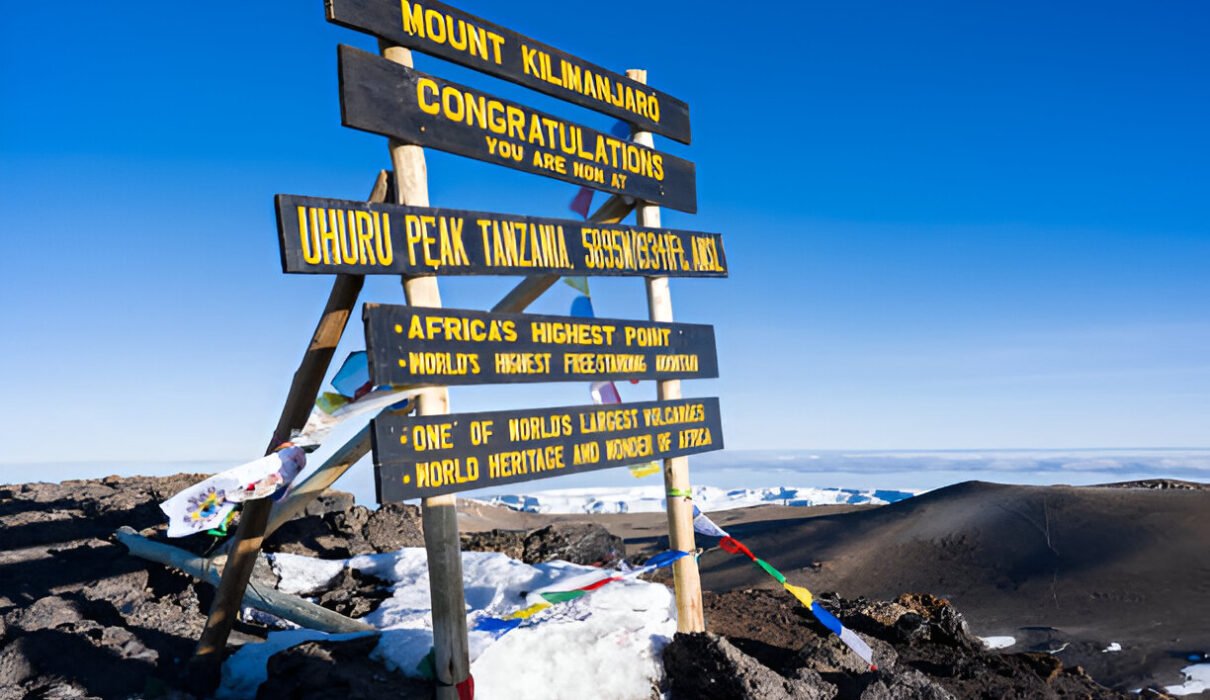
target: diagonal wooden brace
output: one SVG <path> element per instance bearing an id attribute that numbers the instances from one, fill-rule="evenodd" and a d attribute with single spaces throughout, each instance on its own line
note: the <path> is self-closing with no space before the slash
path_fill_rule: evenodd
<path id="1" fill-rule="evenodd" d="M 331 633 L 376 632 L 376 628 L 364 622 L 352 619 L 295 596 L 259 586 L 248 586 L 242 600 L 242 604 L 267 612 L 304 627 Z M 221 576 L 220 570 L 209 560 L 179 548 L 144 537 L 129 527 L 121 527 L 114 535 L 134 556 L 173 567 L 202 581 L 215 585 L 219 583 Z"/>
<path id="2" fill-rule="evenodd" d="M 191 677 L 205 689 L 215 688 L 224 651 L 264 538 L 273 504 L 267 498 L 246 502 L 206 624 L 191 662 Z M 325 309 L 293 380 L 275 431 L 267 449 L 269 454 L 305 424 L 364 282 L 361 276 L 337 275 Z M 385 202 L 390 190 L 388 173 L 381 171 L 377 178 L 369 199 L 378 202 Z"/>

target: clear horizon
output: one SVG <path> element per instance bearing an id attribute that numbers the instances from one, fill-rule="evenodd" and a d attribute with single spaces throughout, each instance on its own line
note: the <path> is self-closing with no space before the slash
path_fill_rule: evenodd
<path id="1" fill-rule="evenodd" d="M 927 491 L 971 480 L 1028 485 L 1091 485 L 1166 478 L 1210 484 L 1210 449 L 1168 449 L 1134 450 L 958 450 L 904 451 L 740 450 L 711 453 L 690 458 L 690 475 L 693 486 L 728 489 L 813 488 Z M 38 478 L 13 478 L 12 482 L 98 479 L 116 473 L 121 476 L 167 476 L 179 473 L 212 473 L 235 467 L 239 460 L 190 460 L 177 462 L 46 462 L 35 464 L 0 464 L 0 483 L 6 482 L 7 468 L 38 468 Z M 608 493 L 621 489 L 661 488 L 662 480 L 658 474 L 636 480 L 625 468 L 614 468 L 477 489 L 458 493 L 460 498 L 484 499 L 496 495 L 529 495 L 564 489 L 587 489 Z M 334 488 L 353 493 L 359 503 L 372 507 L 376 502 L 372 462 L 368 456 L 344 475 Z M 339 439 L 317 450 L 307 461 L 312 469 L 338 448 Z"/>
<path id="2" fill-rule="evenodd" d="M 1155 452 L 1210 452 L 1210 446 L 1172 446 L 1086 447 L 1048 447 L 1042 448 L 1028 447 L 924 448 L 903 449 L 893 448 L 870 449 L 856 448 L 831 448 L 823 449 L 801 448 L 769 448 L 725 449 L 718 452 L 691 457 L 691 460 L 739 458 L 756 454 L 816 453 L 832 455 L 843 454 L 886 455 L 972 454 L 985 453 L 1033 453 L 1056 454 L 1077 452 L 1081 453 L 1092 452 L 1137 454 Z M 133 464 L 150 464 L 161 463 L 184 464 L 192 463 L 203 464 L 229 462 L 233 464 L 242 457 L 195 457 L 185 459 L 169 460 L 112 458 L 104 459 L 69 460 L 40 459 L 18 460 L 1 460 L 0 466 L 23 466 L 43 464 L 104 464 L 118 462 Z M 335 447 L 335 442 L 325 443 L 325 449 Z"/>

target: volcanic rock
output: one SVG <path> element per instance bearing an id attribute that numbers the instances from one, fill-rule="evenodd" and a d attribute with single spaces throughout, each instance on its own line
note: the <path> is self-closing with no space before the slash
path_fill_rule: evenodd
<path id="1" fill-rule="evenodd" d="M 264 546 L 266 553 L 287 553 L 324 558 L 346 558 L 361 554 L 396 551 L 402 548 L 424 546 L 423 535 L 419 507 L 408 504 L 397 503 L 385 504 L 376 511 L 352 504 L 351 496 L 347 499 L 335 495 L 320 507 L 308 508 L 304 516 L 286 523 L 267 539 Z"/>
<path id="2" fill-rule="evenodd" d="M 873 650 L 877 671 L 870 668 L 793 599 L 776 590 L 746 590 L 719 594 L 705 593 L 703 600 L 708 626 L 749 657 L 784 679 L 815 678 L 839 700 L 981 698 L 1044 699 L 1077 697 L 1102 699 L 1131 697 L 1099 685 L 1079 668 L 1067 668 L 1058 658 L 1044 653 L 1003 654 L 987 650 L 978 639 L 969 634 L 961 614 L 946 600 L 928 595 L 906 594 L 892 602 L 850 601 L 825 593 L 818 600 L 864 638 Z M 669 667 L 671 688 L 687 681 L 672 676 L 686 671 L 685 667 Z M 767 676 L 760 672 L 751 677 L 767 685 Z M 747 674 L 747 664 L 736 666 Z"/>
<path id="3" fill-rule="evenodd" d="M 1142 623 L 1167 625 L 1181 632 L 1183 645 L 1201 650 L 1199 616 L 1205 561 L 1206 492 L 1166 482 L 1100 489 L 961 486 L 895 506 L 773 524 L 731 525 L 755 551 L 776 552 L 778 568 L 816 590 L 825 584 L 852 591 L 858 582 L 882 581 L 876 600 L 821 594 L 818 600 L 870 643 L 878 669 L 873 671 L 782 589 L 742 589 L 768 577 L 737 557 L 708 552 L 702 559 L 704 584 L 719 583 L 703 600 L 710 635 L 679 635 L 665 649 L 668 688 L 674 697 L 766 697 L 874 700 L 885 698 L 1131 698 L 1102 686 L 1067 659 L 1104 664 L 1097 676 L 1125 689 L 1152 683 L 1129 684 L 1107 664 L 1121 664 L 1127 653 L 1104 655 L 1102 641 L 1072 638 L 1073 623 L 1112 613 L 1114 624 L 1134 624 L 1127 648 L 1145 650 Z M 0 486 L 0 698 L 185 698 L 189 689 L 176 688 L 206 619 L 213 589 L 177 571 L 131 557 L 110 535 L 123 524 L 160 538 L 166 524 L 157 503 L 203 478 L 197 474 L 161 477 Z M 271 537 L 269 550 L 333 558 L 423 545 L 418 508 L 398 503 L 375 511 L 354 504 L 351 496 L 331 491 Z M 334 697 L 431 696 L 431 687 L 389 672 L 370 659 L 371 637 L 342 643 L 316 642 L 274 656 L 261 697 Z M 609 564 L 622 553 L 623 541 L 596 524 L 510 513 L 525 521 L 499 520 L 499 530 L 465 536 L 465 549 L 499 551 L 532 564 L 560 558 L 583 564 Z M 898 595 L 905 590 L 955 590 L 951 583 L 983 580 L 992 588 L 1050 602 L 1043 623 L 1017 623 L 1018 648 L 1037 648 L 1037 654 L 987 651 L 948 599 L 922 594 Z M 349 568 L 317 595 L 320 604 L 352 616 L 364 616 L 388 596 L 387 584 Z M 1156 615 L 1128 578 L 1135 569 L 1191 614 Z M 254 641 L 268 630 L 239 620 L 232 640 Z M 200 535 L 171 542 L 195 552 L 210 550 L 215 538 Z M 651 542 L 664 523 L 652 523 L 641 536 Z M 959 589 L 976 606 L 994 598 L 975 597 Z M 607 522 L 620 534 L 624 515 Z M 880 540 L 864 549 L 857 536 Z M 1179 577 L 1163 565 L 1180 561 Z M 1170 664 L 1188 664 L 1184 653 Z"/>
<path id="4" fill-rule="evenodd" d="M 409 678 L 389 670 L 370 657 L 378 642 L 376 637 L 369 636 L 341 642 L 321 641 L 305 643 L 280 652 L 271 657 L 268 663 L 268 681 L 261 686 L 256 700 L 327 700 L 331 698 L 346 700 L 370 700 L 379 698 L 418 699 L 428 700 L 433 697 L 433 685 L 429 682 Z"/>
<path id="5" fill-rule="evenodd" d="M 461 533 L 461 550 L 466 551 L 497 552 L 516 560 L 523 560 L 525 548 L 524 543 L 527 531 L 513 530 L 492 529 L 487 531 L 470 533 Z"/>
<path id="6" fill-rule="evenodd" d="M 531 564 L 562 560 L 577 564 L 603 566 L 612 564 L 622 558 L 625 548 L 622 538 L 613 535 L 603 526 L 592 523 L 556 523 L 529 531 L 499 530 L 462 534 L 462 544 L 464 551 L 490 551 L 503 553 L 510 557 Z"/>
<path id="7" fill-rule="evenodd" d="M 836 696 L 836 688 L 824 682 L 814 672 L 808 671 L 800 678 L 788 678 L 779 674 L 738 649 L 725 638 L 709 633 L 678 634 L 663 650 L 663 660 L 671 698 L 677 700 L 830 700 Z"/>
<path id="8" fill-rule="evenodd" d="M 356 569 L 345 567 L 328 585 L 315 601 L 322 606 L 353 618 L 360 618 L 376 610 L 383 601 L 393 596 L 389 583 Z"/>

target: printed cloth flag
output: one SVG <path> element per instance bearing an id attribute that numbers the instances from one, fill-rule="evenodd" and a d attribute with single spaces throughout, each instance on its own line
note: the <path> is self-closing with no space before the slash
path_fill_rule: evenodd
<path id="1" fill-rule="evenodd" d="M 693 523 L 694 530 L 698 533 L 706 536 L 722 538 L 730 536 L 726 532 L 719 527 L 710 519 L 695 505 L 693 509 L 694 518 Z"/>
<path id="2" fill-rule="evenodd" d="M 356 399 L 369 392 L 372 388 L 369 374 L 368 361 L 368 353 L 364 351 L 357 351 L 350 354 L 338 370 L 331 383 L 334 388 L 341 394 Z"/>
<path id="3" fill-rule="evenodd" d="M 321 395 L 301 431 L 291 436 L 292 443 L 312 451 L 323 442 L 334 428 L 343 422 L 354 417 L 386 409 L 401 410 L 406 408 L 409 400 L 419 390 L 407 390 L 384 386 L 374 387 L 371 382 L 368 367 L 368 355 L 364 350 L 350 353 L 332 380 L 332 385 L 336 392 L 326 392 Z"/>
<path id="4" fill-rule="evenodd" d="M 535 616 L 558 604 L 575 600 L 610 583 L 634 578 L 670 565 L 690 553 L 677 550 L 669 550 L 651 557 L 642 566 L 605 573 L 595 571 L 562 579 L 554 583 L 530 592 L 526 595 L 526 607 L 500 618 L 482 617 L 476 623 L 474 629 L 502 635 L 525 624 L 536 624 Z"/>
<path id="5" fill-rule="evenodd" d="M 755 565 L 773 578 L 805 607 L 809 609 L 819 622 L 835 635 L 873 669 L 876 669 L 871 648 L 861 637 L 845 626 L 831 613 L 820 605 L 807 588 L 790 584 L 782 573 L 767 562 L 759 558 L 745 545 L 731 536 L 716 524 L 695 506 L 693 526 L 697 533 L 707 536 L 721 538 L 719 544 L 721 548 L 730 553 L 743 555 L 749 558 Z"/>
<path id="6" fill-rule="evenodd" d="M 210 530 L 224 531 L 236 507 L 244 501 L 268 497 L 280 499 L 307 463 L 305 453 L 318 447 L 336 426 L 351 418 L 384 409 L 403 410 L 419 390 L 372 386 L 369 378 L 367 354 L 363 351 L 351 353 L 331 381 L 337 392 L 325 392 L 318 398 L 305 426 L 291 437 L 291 441 L 275 453 L 220 473 L 186 489 L 159 505 L 169 519 L 169 537 L 181 537 Z"/>
<path id="7" fill-rule="evenodd" d="M 570 276 L 563 278 L 563 282 L 587 297 L 591 296 L 589 285 L 587 277 L 581 276 Z"/>
<path id="8" fill-rule="evenodd" d="M 290 485 L 306 465 L 306 453 L 302 448 L 290 445 L 272 454 L 222 472 L 184 490 L 159 505 L 169 520 L 168 537 L 182 537 L 223 526 L 237 505 L 246 500 L 269 497 L 279 499 L 287 493 Z"/>
<path id="9" fill-rule="evenodd" d="M 622 400 L 616 386 L 612 381 L 601 381 L 599 382 L 593 382 L 590 386 L 590 393 L 595 405 L 621 404 Z"/>
<path id="10" fill-rule="evenodd" d="M 653 461 L 648 463 L 640 465 L 633 465 L 628 468 L 631 475 L 635 478 L 643 478 L 661 473 L 662 469 L 662 465 L 657 461 Z"/>
<path id="11" fill-rule="evenodd" d="M 595 314 L 591 300 L 588 296 L 580 295 L 573 300 L 569 313 L 572 317 L 594 319 Z"/>
<path id="12" fill-rule="evenodd" d="M 354 400 L 342 395 L 326 393 L 318 399 L 303 429 L 291 437 L 291 442 L 309 451 L 314 451 L 338 425 L 352 418 L 372 412 L 376 413 L 385 410 L 399 411 L 408 409 L 410 400 L 421 390 L 413 389 L 377 388 Z"/>
<path id="13" fill-rule="evenodd" d="M 591 204 L 594 194 L 594 190 L 583 185 L 579 190 L 575 196 L 571 201 L 569 208 L 572 212 L 579 214 L 583 219 L 588 220 L 591 208 Z"/>

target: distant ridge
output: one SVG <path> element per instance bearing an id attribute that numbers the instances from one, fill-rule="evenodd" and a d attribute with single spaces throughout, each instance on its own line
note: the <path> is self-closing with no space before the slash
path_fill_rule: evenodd
<path id="1" fill-rule="evenodd" d="M 1066 664 L 1081 664 L 1105 684 L 1137 683 L 1145 665 L 1154 669 L 1154 655 L 1170 654 L 1173 681 L 1188 652 L 1210 648 L 1210 507 L 1210 487 L 1166 478 L 1093 487 L 1017 486 L 968 481 L 886 506 L 807 518 L 787 517 L 730 528 L 752 549 L 769 557 L 790 579 L 818 591 L 834 590 L 847 597 L 889 598 L 904 592 L 928 592 L 950 598 L 968 615 L 976 634 L 1017 636 L 1019 645 L 1047 650 L 1067 644 L 1061 657 Z M 715 591 L 766 586 L 765 576 L 737 558 L 715 548 L 700 558 L 704 586 Z M 1107 655 L 1101 651 L 1115 641 L 1124 651 Z"/>

